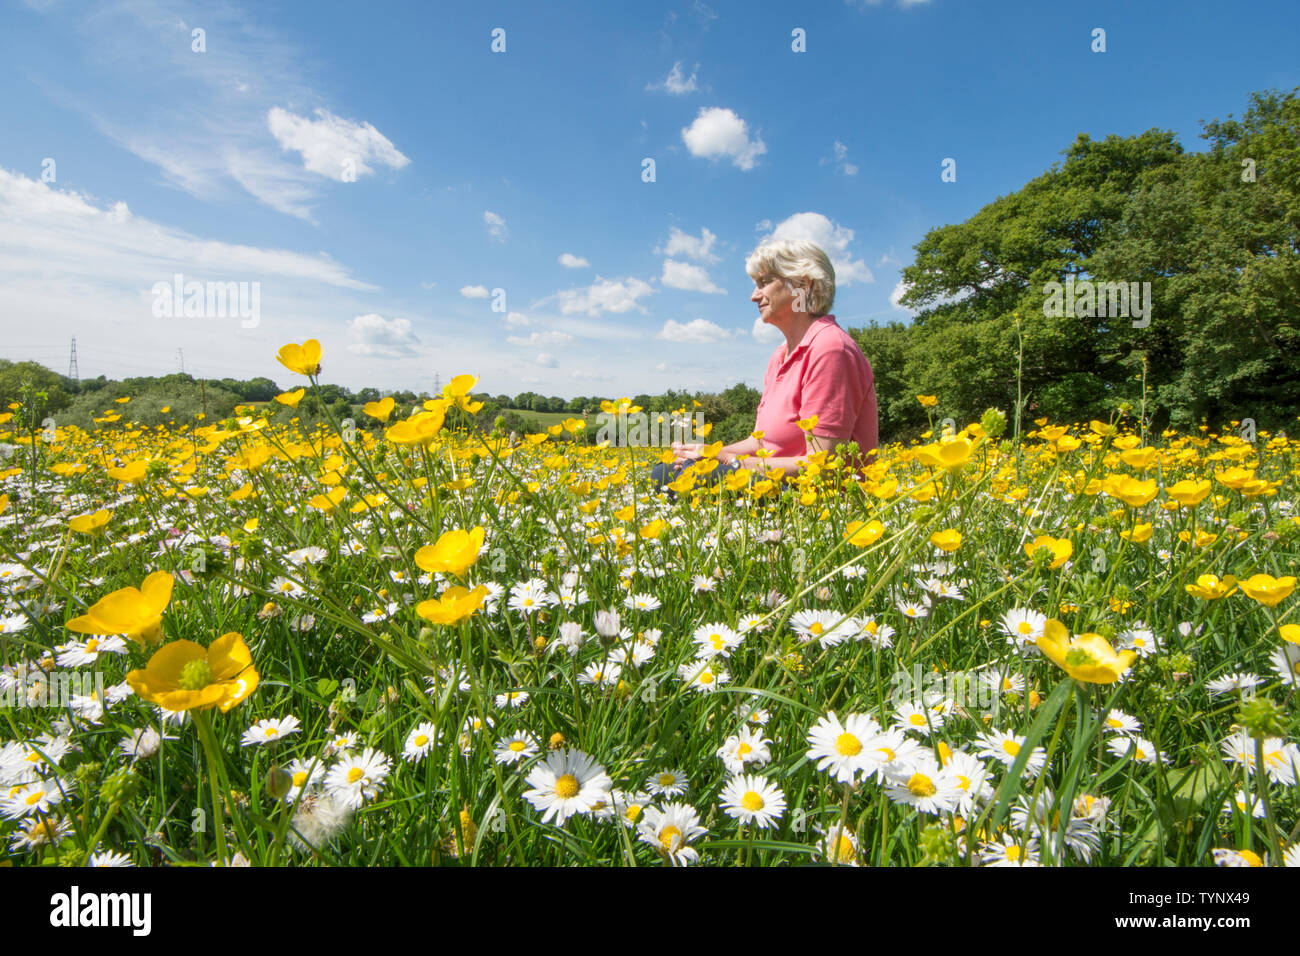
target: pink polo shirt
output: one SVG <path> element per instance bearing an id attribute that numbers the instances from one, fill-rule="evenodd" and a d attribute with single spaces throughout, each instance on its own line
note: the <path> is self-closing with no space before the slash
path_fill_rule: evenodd
<path id="1" fill-rule="evenodd" d="M 813 434 L 826 435 L 849 435 L 861 448 L 865 462 L 878 444 L 878 411 L 872 369 L 855 340 L 836 323 L 833 314 L 816 319 L 792 354 L 787 356 L 787 345 L 781 344 L 772 355 L 765 376 L 763 394 L 757 409 L 756 430 L 764 431 L 762 446 L 773 451 L 775 457 L 796 457 L 809 452 L 803 431 L 796 426 L 798 421 L 815 415 L 819 418 Z"/>

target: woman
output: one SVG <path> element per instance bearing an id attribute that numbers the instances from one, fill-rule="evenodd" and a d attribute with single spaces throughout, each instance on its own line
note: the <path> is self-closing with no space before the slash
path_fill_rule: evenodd
<path id="1" fill-rule="evenodd" d="M 761 434 L 724 447 L 718 454 L 719 472 L 735 465 L 768 472 L 778 469 L 789 478 L 811 454 L 853 440 L 859 445 L 863 463 L 872 459 L 877 447 L 878 411 L 872 371 L 860 348 L 829 313 L 835 294 L 834 269 L 824 251 L 811 241 L 774 239 L 761 244 L 747 259 L 746 270 L 757 286 L 751 296 L 763 322 L 778 329 L 786 340 L 774 352 L 768 364 L 754 431 Z M 673 443 L 675 473 L 701 455 L 702 443 Z M 817 423 L 806 433 L 797 423 L 815 417 Z M 666 468 L 655 476 L 662 482 L 673 478 Z M 772 453 L 764 459 L 753 454 L 762 447 Z"/>

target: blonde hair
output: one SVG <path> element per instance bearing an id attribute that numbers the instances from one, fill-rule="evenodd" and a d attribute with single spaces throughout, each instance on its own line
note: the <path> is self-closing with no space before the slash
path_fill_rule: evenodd
<path id="1" fill-rule="evenodd" d="M 746 260 L 746 271 L 756 282 L 762 275 L 773 275 L 780 278 L 792 292 L 805 277 L 812 282 L 807 312 L 814 317 L 820 317 L 829 313 L 833 305 L 835 294 L 835 276 L 834 269 L 826 253 L 815 243 L 808 240 L 782 239 L 769 239 L 759 245 Z"/>

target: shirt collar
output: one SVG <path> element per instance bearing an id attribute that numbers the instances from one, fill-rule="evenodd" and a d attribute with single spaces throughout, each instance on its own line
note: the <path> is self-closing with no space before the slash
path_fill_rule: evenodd
<path id="1" fill-rule="evenodd" d="M 793 352 L 786 351 L 786 359 L 809 346 L 813 340 L 827 328 L 833 325 L 837 325 L 833 313 L 817 318 L 809 327 L 800 343 Z"/>

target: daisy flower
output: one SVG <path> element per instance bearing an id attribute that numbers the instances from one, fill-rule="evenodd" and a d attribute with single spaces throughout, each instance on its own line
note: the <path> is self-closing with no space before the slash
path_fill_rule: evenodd
<path id="1" fill-rule="evenodd" d="M 580 684 L 604 687 L 617 686 L 621 672 L 621 664 L 614 662 L 608 662 L 603 664 L 595 663 L 588 665 L 578 677 L 576 681 Z"/>
<path id="2" fill-rule="evenodd" d="M 1138 654 L 1139 658 L 1148 657 L 1161 649 L 1161 642 L 1150 629 L 1142 627 L 1135 627 L 1119 634 L 1117 639 L 1120 649 L 1132 649 Z"/>
<path id="3" fill-rule="evenodd" d="M 529 693 L 524 691 L 511 691 L 503 694 L 496 695 L 494 699 L 495 703 L 498 708 L 516 708 L 521 707 L 526 703 L 529 698 Z"/>
<path id="4" fill-rule="evenodd" d="M 950 776 L 956 789 L 954 812 L 966 815 L 972 812 L 977 802 L 983 802 L 992 794 L 987 782 L 988 770 L 976 757 L 963 751 L 951 752 L 944 761 L 944 769 Z"/>
<path id="5" fill-rule="evenodd" d="M 1009 643 L 1023 650 L 1029 647 L 1035 647 L 1037 639 L 1043 635 L 1047 617 L 1031 609 L 1013 608 L 1002 616 L 1000 625 Z"/>
<path id="6" fill-rule="evenodd" d="M 558 603 L 558 598 L 548 590 L 544 581 L 536 577 L 521 584 L 515 585 L 511 590 L 507 607 L 526 616 Z"/>
<path id="7" fill-rule="evenodd" d="M 1264 682 L 1261 676 L 1248 672 L 1236 672 L 1206 682 L 1206 687 L 1209 692 L 1215 695 L 1222 695 L 1237 692 L 1250 693 L 1258 686 Z"/>
<path id="8" fill-rule="evenodd" d="M 686 866 L 698 859 L 698 852 L 689 845 L 692 840 L 707 833 L 704 827 L 699 826 L 699 816 L 694 808 L 685 803 L 669 803 L 661 810 L 654 807 L 647 807 L 638 826 L 640 840 L 658 848 L 672 866 Z"/>
<path id="9" fill-rule="evenodd" d="M 324 767 L 319 760 L 310 760 L 297 758 L 291 761 L 285 770 L 290 776 L 291 785 L 284 799 L 286 803 L 292 804 L 296 802 L 300 793 L 308 789 L 316 782 L 316 778 L 323 772 Z"/>
<path id="10" fill-rule="evenodd" d="M 758 775 L 740 775 L 732 778 L 724 788 L 720 797 L 720 803 L 727 814 L 739 820 L 741 824 L 753 823 L 762 828 L 773 828 L 787 807 L 782 791 Z"/>
<path id="11" fill-rule="evenodd" d="M 1026 737 L 994 730 L 989 733 L 979 735 L 977 739 L 983 745 L 977 754 L 1000 762 L 1008 768 L 1012 767 L 1020 754 Z M 1036 776 L 1046 763 L 1046 752 L 1042 746 L 1033 749 L 1026 762 L 1023 773 L 1028 776 Z"/>
<path id="12" fill-rule="evenodd" d="M 817 856 L 827 862 L 837 865 L 859 866 L 857 839 L 851 828 L 842 829 L 837 825 L 826 831 L 817 830 L 821 838 L 814 844 Z"/>
<path id="13" fill-rule="evenodd" d="M 1277 737 L 1267 737 L 1263 742 L 1264 769 L 1270 781 L 1290 786 L 1295 784 L 1297 768 L 1300 764 L 1300 748 Z M 1246 768 L 1247 772 L 1254 773 L 1256 768 L 1255 741 L 1242 729 L 1233 734 L 1221 744 L 1225 760 Z"/>
<path id="14" fill-rule="evenodd" d="M 692 576 L 692 590 L 696 593 L 706 593 L 715 591 L 717 587 L 717 580 L 711 576 L 699 574 Z"/>
<path id="15" fill-rule="evenodd" d="M 763 736 L 761 730 L 744 727 L 737 734 L 727 739 L 717 752 L 717 756 L 721 759 L 729 772 L 737 774 L 742 772 L 746 764 L 753 763 L 762 765 L 771 759 L 768 745 L 772 742 Z"/>
<path id="16" fill-rule="evenodd" d="M 280 719 L 263 719 L 252 725 L 242 736 L 241 745 L 247 746 L 273 742 L 298 731 L 300 727 L 300 721 L 295 716 L 290 715 Z"/>
<path id="17" fill-rule="evenodd" d="M 1036 867 L 1040 865 L 1038 859 L 1038 842 L 1036 838 L 1030 838 L 1022 845 L 1012 834 L 1003 834 L 999 841 L 982 841 L 980 858 L 982 865 L 1001 867 Z"/>
<path id="18" fill-rule="evenodd" d="M 1282 680 L 1284 685 L 1294 690 L 1300 686 L 1300 646 L 1288 643 L 1280 647 L 1271 654 L 1269 660 L 1273 670 Z"/>
<path id="19" fill-rule="evenodd" d="M 1122 735 L 1131 735 L 1140 733 L 1142 726 L 1135 718 L 1121 711 L 1113 709 L 1108 712 L 1103 722 L 1103 727 L 1106 732 Z"/>
<path id="20" fill-rule="evenodd" d="M 559 627 L 559 636 L 557 641 L 552 645 L 552 649 L 559 647 L 564 647 L 571 657 L 575 656 L 586 641 L 586 636 L 581 625 L 575 622 L 562 622 Z"/>
<path id="21" fill-rule="evenodd" d="M 326 745 L 325 751 L 327 755 L 333 755 L 339 753 L 346 753 L 357 748 L 358 744 L 358 736 L 356 732 L 347 732 L 336 736 Z"/>
<path id="22" fill-rule="evenodd" d="M 1107 744 L 1108 749 L 1116 756 L 1121 758 L 1131 753 L 1133 761 L 1146 764 L 1157 763 L 1168 763 L 1163 755 L 1159 753 L 1151 742 L 1141 737 L 1117 736 L 1110 739 Z"/>
<path id="23" fill-rule="evenodd" d="M 837 611 L 808 609 L 796 612 L 790 619 L 790 627 L 806 641 L 818 640 L 822 647 L 830 647 L 852 638 L 861 630 L 861 623 L 855 618 L 847 616 Z"/>
<path id="24" fill-rule="evenodd" d="M 57 845 L 72 828 L 71 823 L 65 818 L 39 817 L 15 831 L 11 837 L 10 847 L 13 852 L 20 850 L 32 851 L 45 846 Z"/>
<path id="25" fill-rule="evenodd" d="M 942 580 L 936 577 L 931 577 L 920 582 L 920 587 L 937 598 L 947 598 L 961 601 L 965 599 L 960 587 Z"/>
<path id="26" fill-rule="evenodd" d="M 929 599 L 926 595 L 921 601 L 909 601 L 901 598 L 896 601 L 895 605 L 902 616 L 907 619 L 921 619 L 928 616 L 930 609 Z"/>
<path id="27" fill-rule="evenodd" d="M 359 808 L 366 798 L 374 798 L 382 789 L 390 769 L 390 762 L 386 755 L 367 747 L 361 755 L 344 754 L 330 769 L 323 784 L 334 799 L 352 809 Z"/>
<path id="28" fill-rule="evenodd" d="M 741 616 L 738 621 L 737 630 L 742 635 L 752 631 L 759 631 L 766 630 L 768 626 L 764 621 L 767 615 L 759 613 Z"/>
<path id="29" fill-rule="evenodd" d="M 498 743 L 494 752 L 494 759 L 501 764 L 509 764 L 520 763 L 536 756 L 539 750 L 537 743 L 523 733 L 501 739 Z"/>
<path id="30" fill-rule="evenodd" d="M 716 656 L 726 657 L 730 655 L 731 651 L 743 641 L 742 637 L 724 623 L 705 624 L 695 630 L 692 638 L 697 647 L 696 658 L 701 659 L 710 659 Z"/>
<path id="31" fill-rule="evenodd" d="M 887 774 L 885 790 L 888 797 L 894 802 L 910 806 L 920 812 L 935 815 L 952 810 L 960 798 L 960 789 L 951 775 L 939 767 L 934 758 L 919 753 L 916 758 L 906 764 L 896 764 L 898 770 Z"/>
<path id="32" fill-rule="evenodd" d="M 728 683 L 730 679 L 729 673 L 724 669 L 715 667 L 708 661 L 698 661 L 681 665 L 678 669 L 679 678 L 687 682 L 689 687 L 697 692 L 705 694 L 712 693 L 721 685 Z"/>
<path id="33" fill-rule="evenodd" d="M 609 817 L 616 817 L 627 829 L 636 827 L 644 812 L 652 801 L 651 794 L 644 792 L 637 792 L 617 790 L 611 792 L 611 798 L 609 808 L 602 816 Z"/>
<path id="34" fill-rule="evenodd" d="M 543 811 L 542 822 L 547 823 L 553 820 L 561 827 L 571 815 L 578 813 L 589 813 L 596 802 L 608 802 L 612 782 L 602 766 L 582 751 L 564 749 L 550 751 L 543 761 L 531 769 L 525 781 L 533 788 L 522 794 L 536 810 Z"/>
<path id="35" fill-rule="evenodd" d="M 980 679 L 982 683 L 997 695 L 1010 694 L 1023 694 L 1025 687 L 1025 679 L 1022 674 L 993 670 L 982 672 Z"/>
<path id="36" fill-rule="evenodd" d="M 104 851 L 95 853 L 91 856 L 88 866 L 93 867 L 130 867 L 134 866 L 129 857 L 125 853 Z"/>
<path id="37" fill-rule="evenodd" d="M 14 820 L 33 813 L 48 815 L 53 807 L 62 801 L 66 788 L 56 778 L 12 788 L 0 804 L 0 815 L 7 819 Z"/>
<path id="38" fill-rule="evenodd" d="M 1224 803 L 1223 814 L 1231 817 L 1234 811 L 1249 815 L 1254 818 L 1263 818 L 1267 812 L 1262 800 L 1258 796 L 1250 797 L 1245 791 L 1238 789 L 1233 797 Z"/>
<path id="39" fill-rule="evenodd" d="M 1211 851 L 1215 864 L 1222 867 L 1261 867 L 1266 864 L 1257 854 L 1249 850 L 1239 850 L 1228 848 L 1216 848 Z"/>
<path id="40" fill-rule="evenodd" d="M 121 636 L 92 637 L 84 642 L 73 642 L 60 646 L 56 662 L 61 667 L 77 667 L 93 664 L 97 661 L 99 654 L 106 653 L 123 654 L 127 653 L 127 645 Z"/>
<path id="41" fill-rule="evenodd" d="M 156 753 L 164 739 L 173 740 L 178 738 L 161 736 L 158 731 L 149 727 L 134 730 L 119 742 L 118 749 L 124 756 L 132 760 L 150 758 Z"/>
<path id="42" fill-rule="evenodd" d="M 872 618 L 863 621 L 856 639 L 865 640 L 878 650 L 891 648 L 893 644 L 892 639 L 896 632 L 894 628 L 886 624 L 881 623 Z"/>
<path id="43" fill-rule="evenodd" d="M 406 761 L 413 763 L 427 756 L 434 746 L 437 739 L 437 731 L 435 725 L 430 722 L 422 722 L 410 731 L 404 744 L 403 757 Z"/>
<path id="44" fill-rule="evenodd" d="M 676 796 L 684 794 L 689 786 L 689 780 L 679 767 L 649 776 L 645 783 L 646 791 L 655 796 Z"/>
<path id="45" fill-rule="evenodd" d="M 843 724 L 832 711 L 810 729 L 807 736 L 809 745 L 808 760 L 817 760 L 817 770 L 828 770 L 834 779 L 843 783 L 851 783 L 857 773 L 866 768 L 866 752 L 880 733 L 880 726 L 874 718 L 865 714 L 848 714 Z"/>
<path id="46" fill-rule="evenodd" d="M 658 609 L 661 605 L 659 599 L 650 594 L 641 593 L 629 594 L 624 602 L 624 606 L 632 610 L 651 611 Z"/>
<path id="47" fill-rule="evenodd" d="M 932 729 L 938 729 L 942 727 L 945 719 L 941 712 L 921 707 L 911 702 L 903 702 L 896 707 L 895 725 L 905 730 L 915 731 L 928 736 Z"/>
<path id="48" fill-rule="evenodd" d="M 272 580 L 271 590 L 277 594 L 289 598 L 297 598 L 302 596 L 306 592 L 301 584 L 286 577 L 280 576 Z"/>

